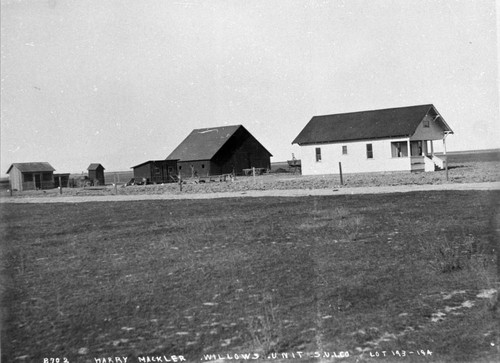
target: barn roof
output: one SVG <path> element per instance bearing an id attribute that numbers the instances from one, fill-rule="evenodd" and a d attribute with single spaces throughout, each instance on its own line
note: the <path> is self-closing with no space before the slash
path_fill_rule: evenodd
<path id="1" fill-rule="evenodd" d="M 101 164 L 97 163 L 91 163 L 87 169 L 88 170 L 96 170 L 100 167 L 99 166 L 103 168 L 104 171 L 104 167 Z"/>
<path id="2" fill-rule="evenodd" d="M 158 164 L 164 163 L 169 164 L 173 164 L 174 161 L 178 161 L 177 160 L 173 160 L 169 159 L 169 160 L 162 159 L 160 160 L 149 160 L 137 165 L 130 167 L 133 169 L 142 166 L 146 164 L 153 163 L 160 163 Z"/>
<path id="3" fill-rule="evenodd" d="M 242 125 L 232 125 L 230 126 L 226 126 L 209 128 L 197 129 L 193 130 L 167 158 L 168 159 L 176 159 L 182 161 L 207 160 L 212 159 L 215 155 L 236 132 L 241 129 L 250 134 Z"/>
<path id="4" fill-rule="evenodd" d="M 55 169 L 47 162 L 29 162 L 27 163 L 13 163 L 9 168 L 7 171 L 7 175 L 10 172 L 13 167 L 15 167 L 22 172 L 46 172 L 55 171 Z"/>
<path id="5" fill-rule="evenodd" d="M 318 116 L 314 116 L 299 134 L 292 143 L 301 145 L 306 144 L 327 143 L 334 142 L 363 140 L 398 137 L 407 137 L 413 135 L 419 125 L 427 114 L 434 116 L 440 116 L 436 121 L 441 124 L 444 131 L 453 132 L 440 115 L 432 104 L 405 107 L 337 114 Z"/>

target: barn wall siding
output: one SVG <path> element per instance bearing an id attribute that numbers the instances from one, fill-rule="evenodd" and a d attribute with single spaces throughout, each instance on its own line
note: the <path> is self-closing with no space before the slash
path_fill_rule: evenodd
<path id="1" fill-rule="evenodd" d="M 211 175 L 216 175 L 218 172 L 211 172 L 211 164 L 210 160 L 202 160 L 198 161 L 178 161 L 178 168 L 180 175 L 184 178 L 191 178 L 193 174 L 199 177 L 205 177 Z M 193 172 L 191 167 L 191 166 L 193 166 Z"/>
<path id="2" fill-rule="evenodd" d="M 167 183 L 175 181 L 171 177 L 170 179 L 170 175 L 177 176 L 177 161 L 169 160 L 162 160 L 158 161 L 152 161 L 133 167 L 134 171 L 134 178 L 137 181 L 142 181 L 144 178 L 153 183 Z"/>
<path id="3" fill-rule="evenodd" d="M 148 163 L 134 168 L 134 178 L 136 181 L 140 181 L 144 178 L 149 179 L 151 176 L 151 165 Z"/>
<path id="4" fill-rule="evenodd" d="M 239 175 L 243 173 L 242 169 L 246 169 L 254 167 L 270 169 L 270 155 L 252 135 L 246 132 L 239 132 L 217 153 L 213 160 L 218 166 L 219 174 L 226 174 L 234 172 Z"/>
<path id="5" fill-rule="evenodd" d="M 348 173 L 379 172 L 390 171 L 411 171 L 411 162 L 410 157 L 392 157 L 391 142 L 408 142 L 408 139 L 391 139 L 386 140 L 337 143 L 333 144 L 307 145 L 301 147 L 302 173 L 304 175 L 339 174 L 339 161 L 342 165 L 342 173 Z M 372 143 L 373 155 L 372 159 L 367 159 L 366 145 Z M 321 148 L 321 161 L 316 162 L 316 148 Z M 342 146 L 347 146 L 347 155 L 342 155 Z"/>

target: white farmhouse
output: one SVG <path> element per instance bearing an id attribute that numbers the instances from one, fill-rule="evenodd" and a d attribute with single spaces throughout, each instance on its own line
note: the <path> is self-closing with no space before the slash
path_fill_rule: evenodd
<path id="1" fill-rule="evenodd" d="M 339 174 L 339 162 L 343 173 L 381 172 L 394 171 L 432 171 L 444 168 L 446 155 L 440 158 L 434 155 L 434 141 L 442 140 L 446 154 L 445 140 L 447 135 L 454 133 L 432 104 L 424 105 L 349 113 L 318 116 L 313 117 L 295 139 L 293 143 L 301 146 L 302 175 L 329 174 Z"/>

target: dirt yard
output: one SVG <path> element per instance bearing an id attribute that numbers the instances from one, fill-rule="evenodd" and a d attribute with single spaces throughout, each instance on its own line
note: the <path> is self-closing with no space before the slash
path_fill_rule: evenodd
<path id="1" fill-rule="evenodd" d="M 140 195 L 145 196 L 151 195 L 171 198 L 180 197 L 187 194 L 193 194 L 210 197 L 217 197 L 213 194 L 228 196 L 239 196 L 243 193 L 261 195 L 310 195 L 314 189 L 317 196 L 334 190 L 339 194 L 364 193 L 374 191 L 374 187 L 390 188 L 388 192 L 395 191 L 399 188 L 413 188 L 420 186 L 436 187 L 448 189 L 460 189 L 459 185 L 474 183 L 492 183 L 500 181 L 500 161 L 466 162 L 457 161 L 450 164 L 447 180 L 445 171 L 440 171 L 424 173 L 384 173 L 352 174 L 344 175 L 342 186 L 338 175 L 305 176 L 287 173 L 277 174 L 269 174 L 253 177 L 238 177 L 233 181 L 222 182 L 217 180 L 201 183 L 197 180 L 184 180 L 181 192 L 179 184 L 152 185 L 142 186 L 129 186 L 119 185 L 115 187 L 111 185 L 99 188 L 63 188 L 62 195 L 58 189 L 38 191 L 13 192 L 12 198 L 9 192 L 2 190 L 1 197 L 2 201 L 24 198 L 38 198 L 83 197 Z M 291 191 L 284 194 L 280 191 Z"/>

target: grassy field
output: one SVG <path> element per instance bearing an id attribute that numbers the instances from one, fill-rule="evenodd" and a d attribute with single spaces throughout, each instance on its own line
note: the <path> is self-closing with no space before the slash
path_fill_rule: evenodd
<path id="1" fill-rule="evenodd" d="M 128 356 L 132 362 L 145 355 L 182 355 L 189 361 L 206 361 L 206 354 L 255 354 L 276 361 L 274 353 L 313 352 L 311 356 L 286 361 L 319 362 L 316 356 L 349 351 L 347 362 L 382 360 L 370 356 L 386 352 L 388 360 L 411 362 L 498 361 L 500 327 L 490 295 L 496 286 L 496 259 L 490 250 L 497 240 L 494 234 L 500 192 L 451 192 L 299 198 L 265 198 L 65 204 L 2 204 L 2 355 L 3 361 L 43 362 L 46 357 L 67 357 L 70 362 L 94 362 L 97 357 Z"/>

